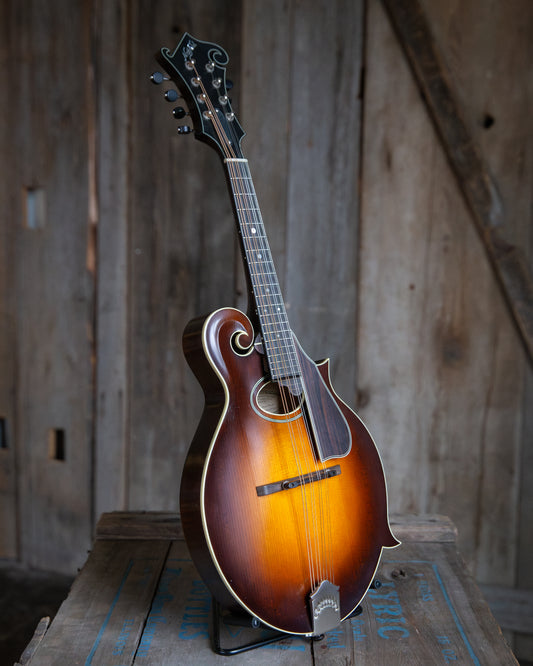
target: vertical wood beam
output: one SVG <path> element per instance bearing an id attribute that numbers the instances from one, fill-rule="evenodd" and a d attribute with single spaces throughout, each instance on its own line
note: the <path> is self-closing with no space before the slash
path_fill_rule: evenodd
<path id="1" fill-rule="evenodd" d="M 93 137 L 96 182 L 97 256 L 96 348 L 94 510 L 95 519 L 105 511 L 126 508 L 127 494 L 128 416 L 129 394 L 127 365 L 129 298 L 128 283 L 129 257 L 128 236 L 129 230 L 128 191 L 129 176 L 130 88 L 131 74 L 130 51 L 130 3 L 125 0 L 110 3 L 105 0 L 96 0 L 94 5 L 93 30 L 93 68 L 94 72 L 96 133 Z"/>
<path id="2" fill-rule="evenodd" d="M 21 559 L 30 566 L 72 573 L 82 564 L 91 541 L 92 416 L 93 299 L 95 274 L 93 236 L 89 212 L 88 134 L 90 105 L 88 86 L 91 1 L 38 3 L 25 0 L 12 4 L 11 30 L 18 36 L 17 59 L 13 66 L 17 73 L 18 87 L 15 101 L 12 152 L 16 154 L 21 168 L 9 174 L 15 198 L 41 189 L 42 212 L 25 221 L 21 203 L 10 223 L 17 229 L 16 264 L 13 289 L 16 297 L 17 373 L 17 453 L 19 464 Z"/>

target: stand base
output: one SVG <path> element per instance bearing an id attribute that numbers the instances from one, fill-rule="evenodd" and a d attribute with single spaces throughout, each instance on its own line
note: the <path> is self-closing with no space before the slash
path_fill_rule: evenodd
<path id="1" fill-rule="evenodd" d="M 219 603 L 212 597 L 212 627 L 211 638 L 212 648 L 215 653 L 222 656 L 232 656 L 264 646 L 265 646 L 291 636 L 289 633 L 271 630 L 271 635 L 242 645 L 230 648 L 226 648 L 221 645 L 220 636 L 220 629 L 221 623 L 225 623 L 229 625 L 255 629 L 262 629 L 267 628 L 257 618 L 253 617 L 246 613 L 238 614 L 228 612 L 224 615 Z M 349 618 L 357 616 L 361 614 L 363 609 L 358 605 L 350 615 Z M 319 641 L 324 638 L 324 634 L 310 638 L 314 641 Z"/>
<path id="2" fill-rule="evenodd" d="M 223 614 L 219 602 L 212 598 L 212 632 L 211 636 L 212 648 L 215 653 L 222 656 L 232 656 L 282 640 L 291 635 L 284 632 L 278 632 L 273 630 L 271 636 L 238 646 L 231 648 L 223 648 L 220 641 L 220 625 L 223 621 L 227 624 L 255 629 L 260 629 L 264 627 L 259 620 L 245 613 L 241 615 L 227 613 L 224 620 L 222 616 Z"/>

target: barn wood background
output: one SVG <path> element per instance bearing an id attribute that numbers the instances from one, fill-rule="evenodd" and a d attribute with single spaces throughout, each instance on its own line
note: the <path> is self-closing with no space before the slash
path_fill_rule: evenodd
<path id="1" fill-rule="evenodd" d="M 149 84 L 156 49 L 174 46 L 182 30 L 223 45 L 230 55 L 229 77 L 234 80 L 233 104 L 248 135 L 243 146 L 249 158 L 293 328 L 308 352 L 316 358 L 331 354 L 334 385 L 348 403 L 355 405 L 377 440 L 388 478 L 390 508 L 395 512 L 441 512 L 456 521 L 463 556 L 480 583 L 504 587 L 508 599 L 532 588 L 533 433 L 532 376 L 524 349 L 403 51 L 380 0 L 245 1 L 4 0 L 0 4 L 1 55 L 0 304 L 0 555 L 40 568 L 71 572 L 83 563 L 97 516 L 111 509 L 176 510 L 182 462 L 202 409 L 202 395 L 182 357 L 179 336 L 190 317 L 227 305 L 244 306 L 243 281 L 222 169 L 213 150 L 191 138 L 178 137 L 161 89 Z M 504 208 L 502 235 L 532 258 L 533 148 L 531 125 L 533 4 L 527 0 L 505 2 L 422 0 L 422 5 L 469 129 L 497 185 Z M 532 659 L 532 638 L 514 634 L 516 652 Z"/>

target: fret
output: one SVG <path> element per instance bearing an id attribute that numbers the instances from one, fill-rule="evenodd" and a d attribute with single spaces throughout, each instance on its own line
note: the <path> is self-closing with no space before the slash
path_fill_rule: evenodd
<path id="1" fill-rule="evenodd" d="M 276 336 L 279 340 L 281 333 L 287 333 L 291 335 L 293 334 L 288 324 L 288 320 L 285 320 L 285 326 L 283 326 L 278 323 L 272 322 L 273 323 L 263 322 L 263 328 L 274 328 L 277 335 Z"/>

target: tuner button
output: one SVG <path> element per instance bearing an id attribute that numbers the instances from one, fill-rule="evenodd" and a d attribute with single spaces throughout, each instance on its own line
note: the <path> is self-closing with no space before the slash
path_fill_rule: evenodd
<path id="1" fill-rule="evenodd" d="M 187 114 L 184 108 L 182 107 L 175 107 L 173 110 L 173 115 L 176 119 L 180 119 L 184 118 Z"/>
<path id="2" fill-rule="evenodd" d="M 176 90 L 172 89 L 166 91 L 164 95 L 165 99 L 169 102 L 175 102 L 178 98 L 179 96 Z"/>
<path id="3" fill-rule="evenodd" d="M 183 135 L 191 133 L 193 131 L 191 127 L 187 125 L 182 126 L 178 127 L 178 134 Z"/>
<path id="4" fill-rule="evenodd" d="M 233 81 L 228 79 L 226 79 L 226 88 L 228 91 L 232 89 L 233 87 Z"/>
<path id="5" fill-rule="evenodd" d="M 164 80 L 169 80 L 160 72 L 156 71 L 150 76 L 150 80 L 155 84 L 157 85 L 161 84 Z"/>

